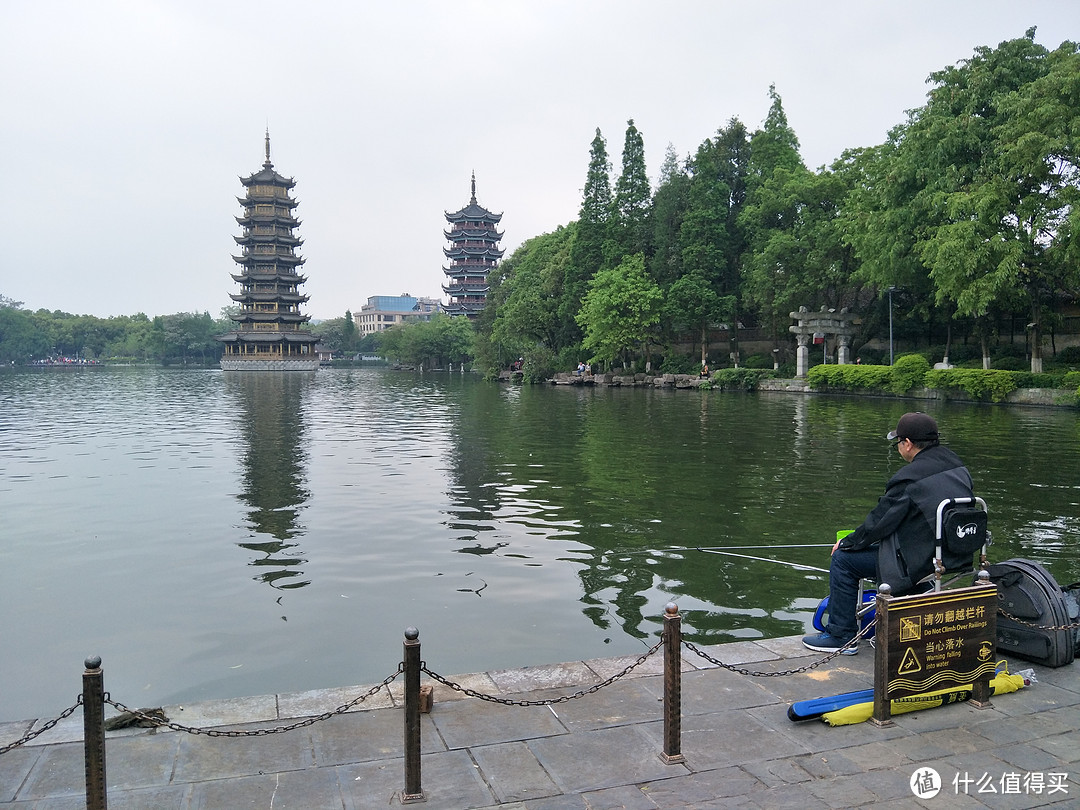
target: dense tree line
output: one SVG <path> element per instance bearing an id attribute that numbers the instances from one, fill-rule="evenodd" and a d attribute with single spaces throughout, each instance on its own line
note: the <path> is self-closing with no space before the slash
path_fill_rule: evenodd
<path id="1" fill-rule="evenodd" d="M 0 364 L 72 361 L 104 361 L 142 363 L 216 363 L 222 354 L 221 344 L 213 338 L 234 327 L 224 311 L 219 319 L 212 318 L 209 313 L 180 313 L 150 317 L 142 313 L 104 318 L 41 309 L 31 312 L 22 308 L 21 303 L 0 295 Z"/>
<path id="2" fill-rule="evenodd" d="M 770 337 L 778 349 L 790 350 L 789 313 L 800 306 L 850 309 L 862 318 L 856 346 L 885 333 L 890 298 L 897 321 L 908 334 L 941 335 L 945 356 L 960 342 L 977 344 L 985 368 L 1002 330 L 1024 323 L 1032 371 L 1042 371 L 1042 338 L 1056 328 L 1080 291 L 1080 242 L 1075 239 L 1080 188 L 1080 49 L 1069 41 L 1051 51 L 1035 43 L 1033 28 L 1020 38 L 975 50 L 972 57 L 932 74 L 926 105 L 910 112 L 880 146 L 845 151 L 830 167 L 806 168 L 779 94 L 770 87 L 771 106 L 761 128 L 752 132 L 734 118 L 681 162 L 670 145 L 655 188 L 648 187 L 642 134 L 628 121 L 619 175 L 612 181 L 607 143 L 598 129 L 592 142 L 578 220 L 526 241 L 492 276 L 488 304 L 477 325 L 477 359 L 491 370 L 523 357 L 532 375 L 573 367 L 582 358 L 609 364 L 650 363 L 658 351 L 667 367 L 688 366 L 672 347 L 693 340 L 700 346 L 693 362 L 704 362 L 711 329 L 729 326 L 737 353 L 739 334 L 749 327 Z"/>
<path id="3" fill-rule="evenodd" d="M 444 314 L 436 314 L 429 320 L 396 325 L 386 330 L 369 336 L 365 340 L 382 356 L 410 366 L 432 369 L 458 366 L 473 359 L 473 328 L 470 321 L 463 317 L 450 317 Z"/>
<path id="4" fill-rule="evenodd" d="M 237 325 L 229 316 L 238 312 L 235 306 L 223 308 L 216 319 L 208 313 L 179 313 L 150 317 L 144 314 L 103 318 L 41 309 L 33 312 L 23 309 L 21 303 L 0 294 L 0 361 L 3 365 L 77 361 L 212 365 L 217 364 L 222 354 L 222 345 L 216 338 L 234 329 Z M 322 321 L 312 328 L 325 347 L 338 354 L 350 354 L 363 349 L 375 350 L 371 341 L 365 346 L 361 341 L 351 312 L 346 312 L 344 317 Z"/>
<path id="5" fill-rule="evenodd" d="M 971 57 L 930 75 L 927 102 L 890 131 L 884 144 L 845 151 L 829 167 L 807 168 L 777 90 L 769 87 L 770 108 L 760 128 L 752 131 L 734 117 L 682 160 L 669 144 L 654 189 L 647 178 L 643 134 L 628 120 L 618 174 L 613 178 L 606 140 L 598 128 L 592 140 L 578 219 L 525 242 L 491 275 L 488 305 L 475 323 L 446 317 L 399 326 L 360 340 L 351 314 L 319 324 L 313 331 L 336 353 L 374 352 L 410 365 L 440 366 L 471 359 L 490 372 L 523 358 L 526 375 L 537 379 L 586 359 L 608 366 L 635 364 L 685 372 L 706 361 L 714 332 L 727 328 L 733 356 L 740 357 L 739 340 L 750 329 L 790 357 L 789 313 L 799 307 L 849 309 L 861 319 L 854 347 L 885 337 L 894 314 L 899 339 L 936 346 L 944 357 L 974 354 L 986 369 L 1012 347 L 1018 329 L 1032 373 L 1042 371 L 1044 335 L 1055 336 L 1080 294 L 1080 199 L 1080 46 L 1067 41 L 1052 51 L 1035 43 L 1032 28 L 1023 37 L 975 50 Z M 58 354 L 167 362 L 215 362 L 221 351 L 213 337 L 232 328 L 230 320 L 197 313 L 101 319 L 40 310 L 32 314 L 0 295 L 0 360 L 11 363 Z M 729 346 L 709 363 L 723 366 Z"/>

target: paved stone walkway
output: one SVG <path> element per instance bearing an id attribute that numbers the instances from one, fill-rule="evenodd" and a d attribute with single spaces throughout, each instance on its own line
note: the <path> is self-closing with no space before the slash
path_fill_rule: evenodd
<path id="1" fill-rule="evenodd" d="M 1080 807 L 1080 680 L 1077 663 L 1057 670 L 1034 667 L 1039 682 L 1019 692 L 994 698 L 992 707 L 980 710 L 964 703 L 900 716 L 889 729 L 869 724 L 832 728 L 819 721 L 790 722 L 785 712 L 792 701 L 872 687 L 873 653 L 867 644 L 858 656 L 843 656 L 807 673 L 782 677 L 751 677 L 716 668 L 684 649 L 682 744 L 685 763 L 665 764 L 659 756 L 662 749 L 662 657 L 657 653 L 629 676 L 593 694 L 551 707 L 504 706 L 466 697 L 436 684 L 434 710 L 422 716 L 422 785 L 427 800 L 419 808 L 524 810 L 768 808 L 918 807 L 977 808 Z M 108 733 L 107 760 L 110 810 L 271 808 L 275 810 L 354 810 L 398 806 L 404 783 L 401 678 L 351 712 L 282 734 L 247 738 L 213 738 L 163 730 L 129 729 Z M 31 743 L 0 756 L 0 809 L 68 810 L 85 807 L 80 711 Z M 366 691 L 357 687 L 164 707 L 171 720 L 192 726 L 249 729 L 277 725 L 334 709 Z M 459 676 L 455 681 L 480 692 L 531 700 L 571 693 L 617 673 L 634 659 L 625 657 Z M 813 661 L 795 637 L 715 646 L 707 651 L 722 662 L 764 672 L 791 669 Z M 910 785 L 912 774 L 934 768 L 944 783 L 937 797 L 917 800 Z M 0 723 L 0 745 L 20 738 L 39 721 Z M 1031 665 L 1009 661 L 1013 673 Z"/>

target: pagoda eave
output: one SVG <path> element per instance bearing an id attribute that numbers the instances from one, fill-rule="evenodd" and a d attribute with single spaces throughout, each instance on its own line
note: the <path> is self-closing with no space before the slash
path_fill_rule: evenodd
<path id="1" fill-rule="evenodd" d="M 232 236 L 238 245 L 245 246 L 259 244 L 283 245 L 292 248 L 296 248 L 303 244 L 303 240 L 298 237 L 292 236 L 285 236 L 278 234 L 269 234 L 248 233 L 238 236 Z"/>
<path id="2" fill-rule="evenodd" d="M 504 234 L 493 227 L 491 228 L 457 228 L 450 230 L 444 230 L 444 235 L 448 241 L 452 241 L 459 240 L 463 238 L 474 239 L 486 239 L 492 241 L 500 241 Z"/>
<path id="3" fill-rule="evenodd" d="M 294 333 L 263 331 L 258 332 L 250 331 L 233 331 L 217 337 L 219 341 L 226 343 L 271 344 L 277 343 L 314 344 L 320 339 L 310 333 Z"/>
<path id="4" fill-rule="evenodd" d="M 458 222 L 469 221 L 497 223 L 501 221 L 502 213 L 496 214 L 491 212 L 477 204 L 473 203 L 455 212 L 444 212 L 445 218 L 451 222 Z"/>
<path id="5" fill-rule="evenodd" d="M 297 293 L 267 292 L 245 292 L 230 294 L 230 298 L 238 303 L 242 303 L 245 301 L 255 301 L 259 302 L 280 301 L 291 304 L 300 304 L 309 302 L 309 296 Z"/>
<path id="6" fill-rule="evenodd" d="M 265 282 L 270 281 L 282 281 L 292 285 L 299 285 L 306 282 L 307 277 L 291 272 L 264 272 L 251 270 L 239 275 L 232 275 L 233 280 L 239 283 L 245 283 L 253 280 Z"/>
<path id="7" fill-rule="evenodd" d="M 286 265 L 294 265 L 298 266 L 305 263 L 306 259 L 302 257 L 283 255 L 285 254 L 250 254 L 239 256 L 233 255 L 232 258 L 237 263 L 243 265 L 278 263 Z"/>
<path id="8" fill-rule="evenodd" d="M 264 164 L 264 168 L 258 172 L 252 174 L 247 177 L 239 177 L 240 182 L 246 187 L 253 185 L 271 185 L 287 189 L 291 189 L 296 185 L 296 181 L 292 178 L 287 178 L 274 170 L 272 164 Z"/>

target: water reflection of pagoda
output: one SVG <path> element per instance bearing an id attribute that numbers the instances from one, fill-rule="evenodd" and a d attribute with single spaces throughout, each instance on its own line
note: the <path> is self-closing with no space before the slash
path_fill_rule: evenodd
<path id="1" fill-rule="evenodd" d="M 300 223 L 292 214 L 298 203 L 289 195 L 296 182 L 277 173 L 270 159 L 270 139 L 267 131 L 265 145 L 266 158 L 262 170 L 240 180 L 247 190 L 246 198 L 237 198 L 244 209 L 243 216 L 236 218 L 243 230 L 242 235 L 234 238 L 242 249 L 242 255 L 233 257 L 241 271 L 231 277 L 242 286 L 240 293 L 229 296 L 240 305 L 240 312 L 231 316 L 238 326 L 218 339 L 225 343 L 221 366 L 227 370 L 317 370 L 319 363 L 314 347 L 317 340 L 305 326 L 310 316 L 301 314 L 300 305 L 309 299 L 297 289 L 307 280 L 297 271 L 306 261 L 295 253 L 303 242 L 294 232 Z"/>
<path id="2" fill-rule="evenodd" d="M 251 534 L 248 540 L 237 545 L 256 553 L 249 563 L 259 571 L 255 578 L 279 589 L 292 589 L 308 585 L 302 567 L 307 561 L 296 540 L 305 533 L 298 519 L 309 498 L 303 466 L 306 457 L 302 447 L 304 436 L 303 398 L 305 389 L 315 381 L 312 375 L 268 374 L 228 374 L 228 385 L 237 400 L 244 445 L 242 457 L 242 492 L 236 497 L 248 507 L 247 521 Z"/>
<path id="3" fill-rule="evenodd" d="M 442 269 L 448 281 L 442 288 L 450 299 L 444 310 L 451 315 L 465 315 L 473 319 L 484 308 L 489 287 L 488 276 L 495 268 L 504 251 L 498 245 L 503 234 L 496 229 L 503 214 L 494 214 L 477 203 L 475 173 L 471 182 L 472 194 L 469 204 L 456 212 L 444 214 L 450 228 L 443 233 L 451 245 L 443 250 L 450 266 Z"/>

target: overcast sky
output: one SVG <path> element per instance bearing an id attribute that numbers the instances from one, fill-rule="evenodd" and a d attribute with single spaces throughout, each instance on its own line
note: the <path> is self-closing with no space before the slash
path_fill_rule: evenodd
<path id="1" fill-rule="evenodd" d="M 918 0 L 819 2 L 668 0 L 388 2 L 330 0 L 3 0 L 0 6 L 0 222 L 5 236 L 0 267 L 0 294 L 36 308 L 102 316 L 220 310 L 231 303 L 241 176 L 260 170 L 267 126 L 276 170 L 295 179 L 311 316 L 319 320 L 358 310 L 370 295 L 414 294 L 441 298 L 445 213 L 467 204 L 473 170 L 480 204 L 503 215 L 507 256 L 523 241 L 576 219 L 594 131 L 601 128 L 617 175 L 627 119 L 633 118 L 645 141 L 648 173 L 654 181 L 669 142 L 683 158 L 734 116 L 755 130 L 767 115 L 769 84 L 775 84 L 809 167 L 830 164 L 845 148 L 881 144 L 888 130 L 925 101 L 927 74 L 1037 26 L 1037 42 L 1050 48 L 1080 37 L 1080 4 L 1075 0 Z"/>

